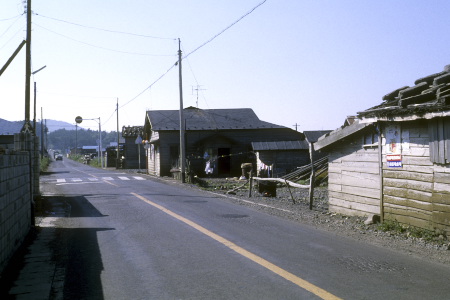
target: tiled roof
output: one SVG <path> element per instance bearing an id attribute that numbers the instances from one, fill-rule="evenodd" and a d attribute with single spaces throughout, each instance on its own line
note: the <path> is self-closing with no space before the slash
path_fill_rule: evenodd
<path id="1" fill-rule="evenodd" d="M 122 136 L 125 137 L 134 137 L 143 136 L 143 131 L 144 127 L 142 126 L 123 126 L 122 129 Z"/>
<path id="2" fill-rule="evenodd" d="M 300 141 L 285 141 L 263 142 L 252 142 L 252 147 L 254 151 L 258 151 L 279 150 L 300 150 L 309 149 L 309 147 L 308 143 L 304 140 Z"/>
<path id="3" fill-rule="evenodd" d="M 417 79 L 412 87 L 406 86 L 397 89 L 387 94 L 383 98 L 383 103 L 358 113 L 358 117 L 362 118 L 379 117 L 399 116 L 421 114 L 440 111 L 446 111 L 450 110 L 450 65 L 447 65 L 442 72 L 437 73 Z"/>
<path id="4" fill-rule="evenodd" d="M 274 128 L 288 128 L 283 126 L 278 125 L 263 121 L 259 119 L 252 109 L 248 108 L 238 109 L 208 109 L 204 110 L 193 107 L 188 107 L 183 110 L 183 115 L 186 123 L 186 130 L 206 130 L 229 129 L 251 129 Z M 175 130 L 179 130 L 179 110 L 154 110 L 152 111 L 147 111 L 147 117 L 150 122 L 151 127 L 153 131 Z"/>

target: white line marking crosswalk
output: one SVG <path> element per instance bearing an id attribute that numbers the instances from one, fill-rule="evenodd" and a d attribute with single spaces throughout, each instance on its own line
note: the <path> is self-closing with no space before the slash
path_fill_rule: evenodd
<path id="1" fill-rule="evenodd" d="M 115 177 L 107 176 L 105 177 L 97 177 L 77 178 L 57 178 L 56 181 L 57 184 L 73 183 L 88 182 L 113 181 L 116 180 L 128 181 L 133 180 L 146 180 L 146 179 L 140 176 L 119 176 Z"/>

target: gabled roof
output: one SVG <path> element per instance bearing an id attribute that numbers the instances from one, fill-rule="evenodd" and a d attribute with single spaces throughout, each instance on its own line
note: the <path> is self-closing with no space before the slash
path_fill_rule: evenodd
<path id="1" fill-rule="evenodd" d="M 278 125 L 263 121 L 258 118 L 252 109 L 248 108 L 236 109 L 207 109 L 205 110 L 193 107 L 188 107 L 183 110 L 183 115 L 185 120 L 186 130 L 206 130 L 229 129 L 249 129 L 288 128 L 283 126 Z M 147 118 L 146 122 L 150 122 L 151 129 L 154 131 L 175 130 L 179 130 L 179 110 L 154 110 L 152 111 L 147 111 Z"/>
<path id="2" fill-rule="evenodd" d="M 20 121 L 13 122 L 2 119 L 0 119 L 0 135 L 12 135 L 20 132 L 23 126 L 23 122 L 18 122 Z"/>
<path id="3" fill-rule="evenodd" d="M 302 132 L 305 134 L 306 139 L 309 143 L 313 143 L 317 142 L 318 139 L 322 136 L 331 132 L 333 130 L 322 130 L 318 131 L 306 131 Z"/>
<path id="4" fill-rule="evenodd" d="M 405 86 L 397 89 L 387 94 L 383 98 L 383 103 L 358 113 L 358 118 L 375 118 L 379 119 L 397 117 L 406 117 L 419 116 L 422 118 L 427 118 L 426 114 L 438 112 L 440 113 L 446 111 L 450 113 L 450 65 L 447 65 L 442 72 L 436 73 L 417 79 L 413 87 Z"/>
<path id="5" fill-rule="evenodd" d="M 258 151 L 279 150 L 302 150 L 309 149 L 309 143 L 304 140 L 300 141 L 285 141 L 263 142 L 252 142 L 251 144 L 254 151 Z"/>
<path id="6" fill-rule="evenodd" d="M 314 145 L 314 149 L 319 150 L 324 148 L 334 143 L 352 135 L 366 128 L 374 126 L 370 123 L 361 123 L 360 120 L 356 120 L 350 125 L 346 126 L 342 126 L 342 127 L 330 132 L 323 136 L 319 138 L 317 142 Z"/>

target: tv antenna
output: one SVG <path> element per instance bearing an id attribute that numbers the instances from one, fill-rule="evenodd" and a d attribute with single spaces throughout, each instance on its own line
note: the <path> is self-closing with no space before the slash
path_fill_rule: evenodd
<path id="1" fill-rule="evenodd" d="M 195 90 L 196 92 L 196 106 L 198 109 L 198 101 L 199 91 L 203 91 L 207 89 L 203 89 L 202 90 L 201 85 L 197 85 L 195 89 L 194 90 L 194 86 L 192 86 L 192 94 L 193 96 Z"/>

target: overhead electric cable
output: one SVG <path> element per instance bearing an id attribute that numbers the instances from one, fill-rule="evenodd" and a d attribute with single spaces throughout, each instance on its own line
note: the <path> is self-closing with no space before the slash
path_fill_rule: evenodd
<path id="1" fill-rule="evenodd" d="M 2 19 L 0 19 L 0 21 L 6 21 L 14 19 L 20 17 L 26 13 L 23 13 L 23 14 L 8 18 Z"/>
<path id="2" fill-rule="evenodd" d="M 242 16 L 234 22 L 221 31 L 205 42 L 183 57 L 184 59 L 186 58 L 195 52 L 209 43 L 226 31 L 239 22 L 254 11 L 259 7 L 264 4 L 267 0 L 265 0 L 263 1 L 253 8 L 248 12 Z"/>
<path id="3" fill-rule="evenodd" d="M 1 35 L 0 33 L 0 37 L 1 37 L 7 33 L 16 22 L 20 19 L 21 15 L 17 17 L 16 17 L 17 19 L 4 31 Z"/>
<path id="4" fill-rule="evenodd" d="M 107 32 L 135 36 L 149 38 L 157 39 L 176 40 L 175 38 L 171 38 L 154 36 L 149 35 L 139 34 L 127 32 L 113 30 L 89 26 L 75 23 L 51 17 L 45 16 L 37 13 L 33 13 L 37 16 L 49 19 L 60 22 L 66 23 L 68 24 L 86 28 L 91 29 Z"/>
<path id="5" fill-rule="evenodd" d="M 24 27 L 27 27 L 25 26 L 21 28 L 19 28 L 19 30 L 15 32 L 12 36 L 4 45 L 0 47 L 0 50 L 7 46 L 17 35 L 18 34 L 23 31 L 24 31 Z"/>
<path id="6" fill-rule="evenodd" d="M 267 0 L 264 0 L 256 6 L 254 7 L 248 12 L 235 21 L 220 32 L 198 47 L 196 48 L 185 56 L 182 58 L 185 59 L 192 54 L 204 46 L 212 41 L 223 33 L 230 28 L 236 24 L 254 11 L 259 7 L 264 4 Z M 163 74 L 151 84 L 137 95 L 133 98 L 124 104 L 119 108 L 121 108 L 125 106 L 133 101 L 143 94 L 143 93 L 149 89 L 161 79 L 172 69 L 176 66 L 177 66 L 178 62 L 177 62 L 173 65 Z"/>
<path id="7" fill-rule="evenodd" d="M 162 57 L 165 56 L 169 57 L 170 56 L 176 56 L 174 55 L 154 54 L 149 54 L 132 52 L 117 50 L 96 45 L 81 41 L 56 32 L 47 28 L 44 27 L 36 23 L 33 24 L 38 27 L 48 31 L 52 33 L 63 37 L 70 40 L 86 45 L 104 50 L 120 53 L 125 54 L 135 55 L 146 56 Z"/>
<path id="8" fill-rule="evenodd" d="M 149 89 L 160 80 L 171 70 L 178 64 L 176 63 L 175 63 L 164 73 L 159 77 L 151 84 L 142 91 L 137 95 L 133 98 L 121 106 L 119 107 L 121 108 L 125 106 L 133 101 L 143 94 L 143 93 Z"/>

